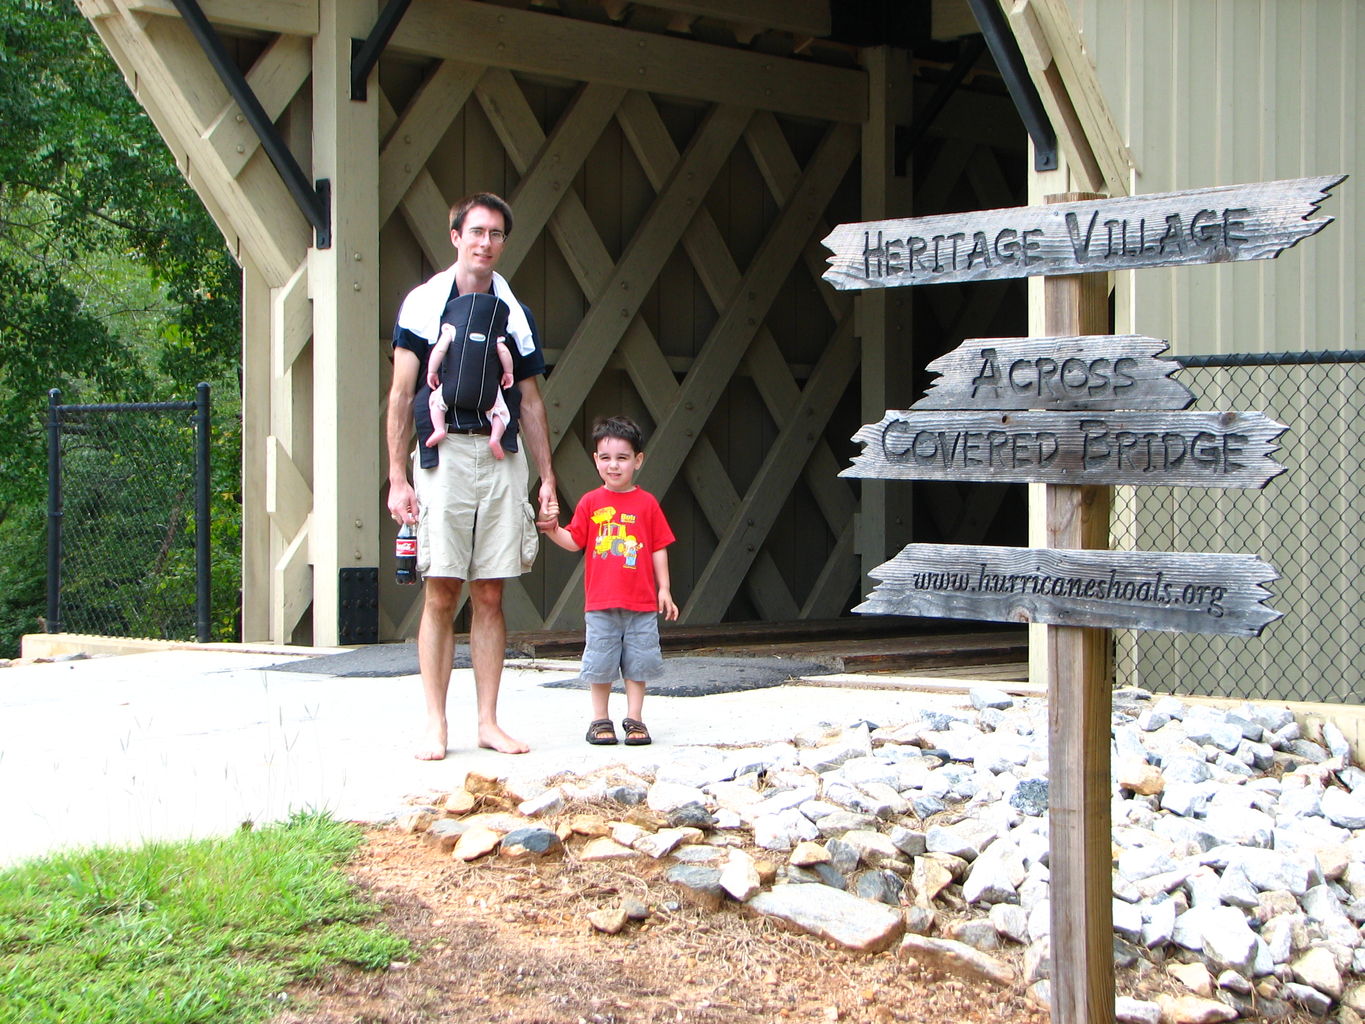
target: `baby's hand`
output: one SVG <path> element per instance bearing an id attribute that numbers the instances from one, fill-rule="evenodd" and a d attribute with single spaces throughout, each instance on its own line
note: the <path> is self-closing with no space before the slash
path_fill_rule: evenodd
<path id="1" fill-rule="evenodd" d="M 441 382 L 437 372 L 434 370 L 429 370 L 427 377 L 427 383 L 430 389 L 435 390 L 441 386 Z"/>
<path id="2" fill-rule="evenodd" d="M 512 373 L 504 373 L 500 379 L 500 388 L 504 390 L 511 388 L 514 382 Z"/>

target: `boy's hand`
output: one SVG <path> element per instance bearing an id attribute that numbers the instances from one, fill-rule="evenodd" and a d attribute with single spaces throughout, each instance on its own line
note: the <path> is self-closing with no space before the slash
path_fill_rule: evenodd
<path id="1" fill-rule="evenodd" d="M 670 591 L 666 588 L 660 588 L 658 596 L 658 610 L 660 614 L 664 616 L 666 620 L 670 621 L 678 619 L 679 609 L 672 599 Z"/>

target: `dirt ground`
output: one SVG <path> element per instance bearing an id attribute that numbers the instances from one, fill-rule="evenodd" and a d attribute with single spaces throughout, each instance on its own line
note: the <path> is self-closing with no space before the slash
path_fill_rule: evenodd
<path id="1" fill-rule="evenodd" d="M 790 931 L 731 902 L 713 908 L 690 903 L 679 888 L 661 879 L 666 866 L 643 858 L 623 863 L 583 863 L 572 857 L 510 862 L 491 857 L 466 865 L 423 836 L 376 829 L 351 866 L 351 875 L 383 905 L 386 924 L 411 940 L 415 954 L 410 962 L 376 974 L 343 970 L 320 984 L 296 988 L 275 1024 L 411 1024 L 436 1021 L 523 1024 L 620 1024 L 624 1022 L 746 1022 L 805 1021 L 1045 1024 L 1048 1014 L 1026 1002 L 1023 993 L 927 972 L 893 950 L 877 954 L 851 953 L 819 939 Z M 596 931 L 587 920 L 589 912 L 619 906 L 626 896 L 647 904 L 651 916 L 613 935 Z"/>

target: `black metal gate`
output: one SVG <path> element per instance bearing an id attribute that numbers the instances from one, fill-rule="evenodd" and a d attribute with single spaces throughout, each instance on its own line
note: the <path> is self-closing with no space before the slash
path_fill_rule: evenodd
<path id="1" fill-rule="evenodd" d="M 49 454 L 47 631 L 209 641 L 211 594 L 209 504 L 210 387 L 201 382 L 194 401 L 63 405 L 58 389 L 49 391 Z"/>

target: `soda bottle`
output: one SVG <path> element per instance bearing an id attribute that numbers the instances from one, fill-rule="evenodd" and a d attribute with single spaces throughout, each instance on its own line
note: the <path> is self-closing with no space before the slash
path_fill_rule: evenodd
<path id="1" fill-rule="evenodd" d="M 416 569 L 417 551 L 417 541 L 414 527 L 410 524 L 402 523 L 397 534 L 395 546 L 396 566 L 395 577 L 398 584 L 415 584 L 419 582 Z"/>

